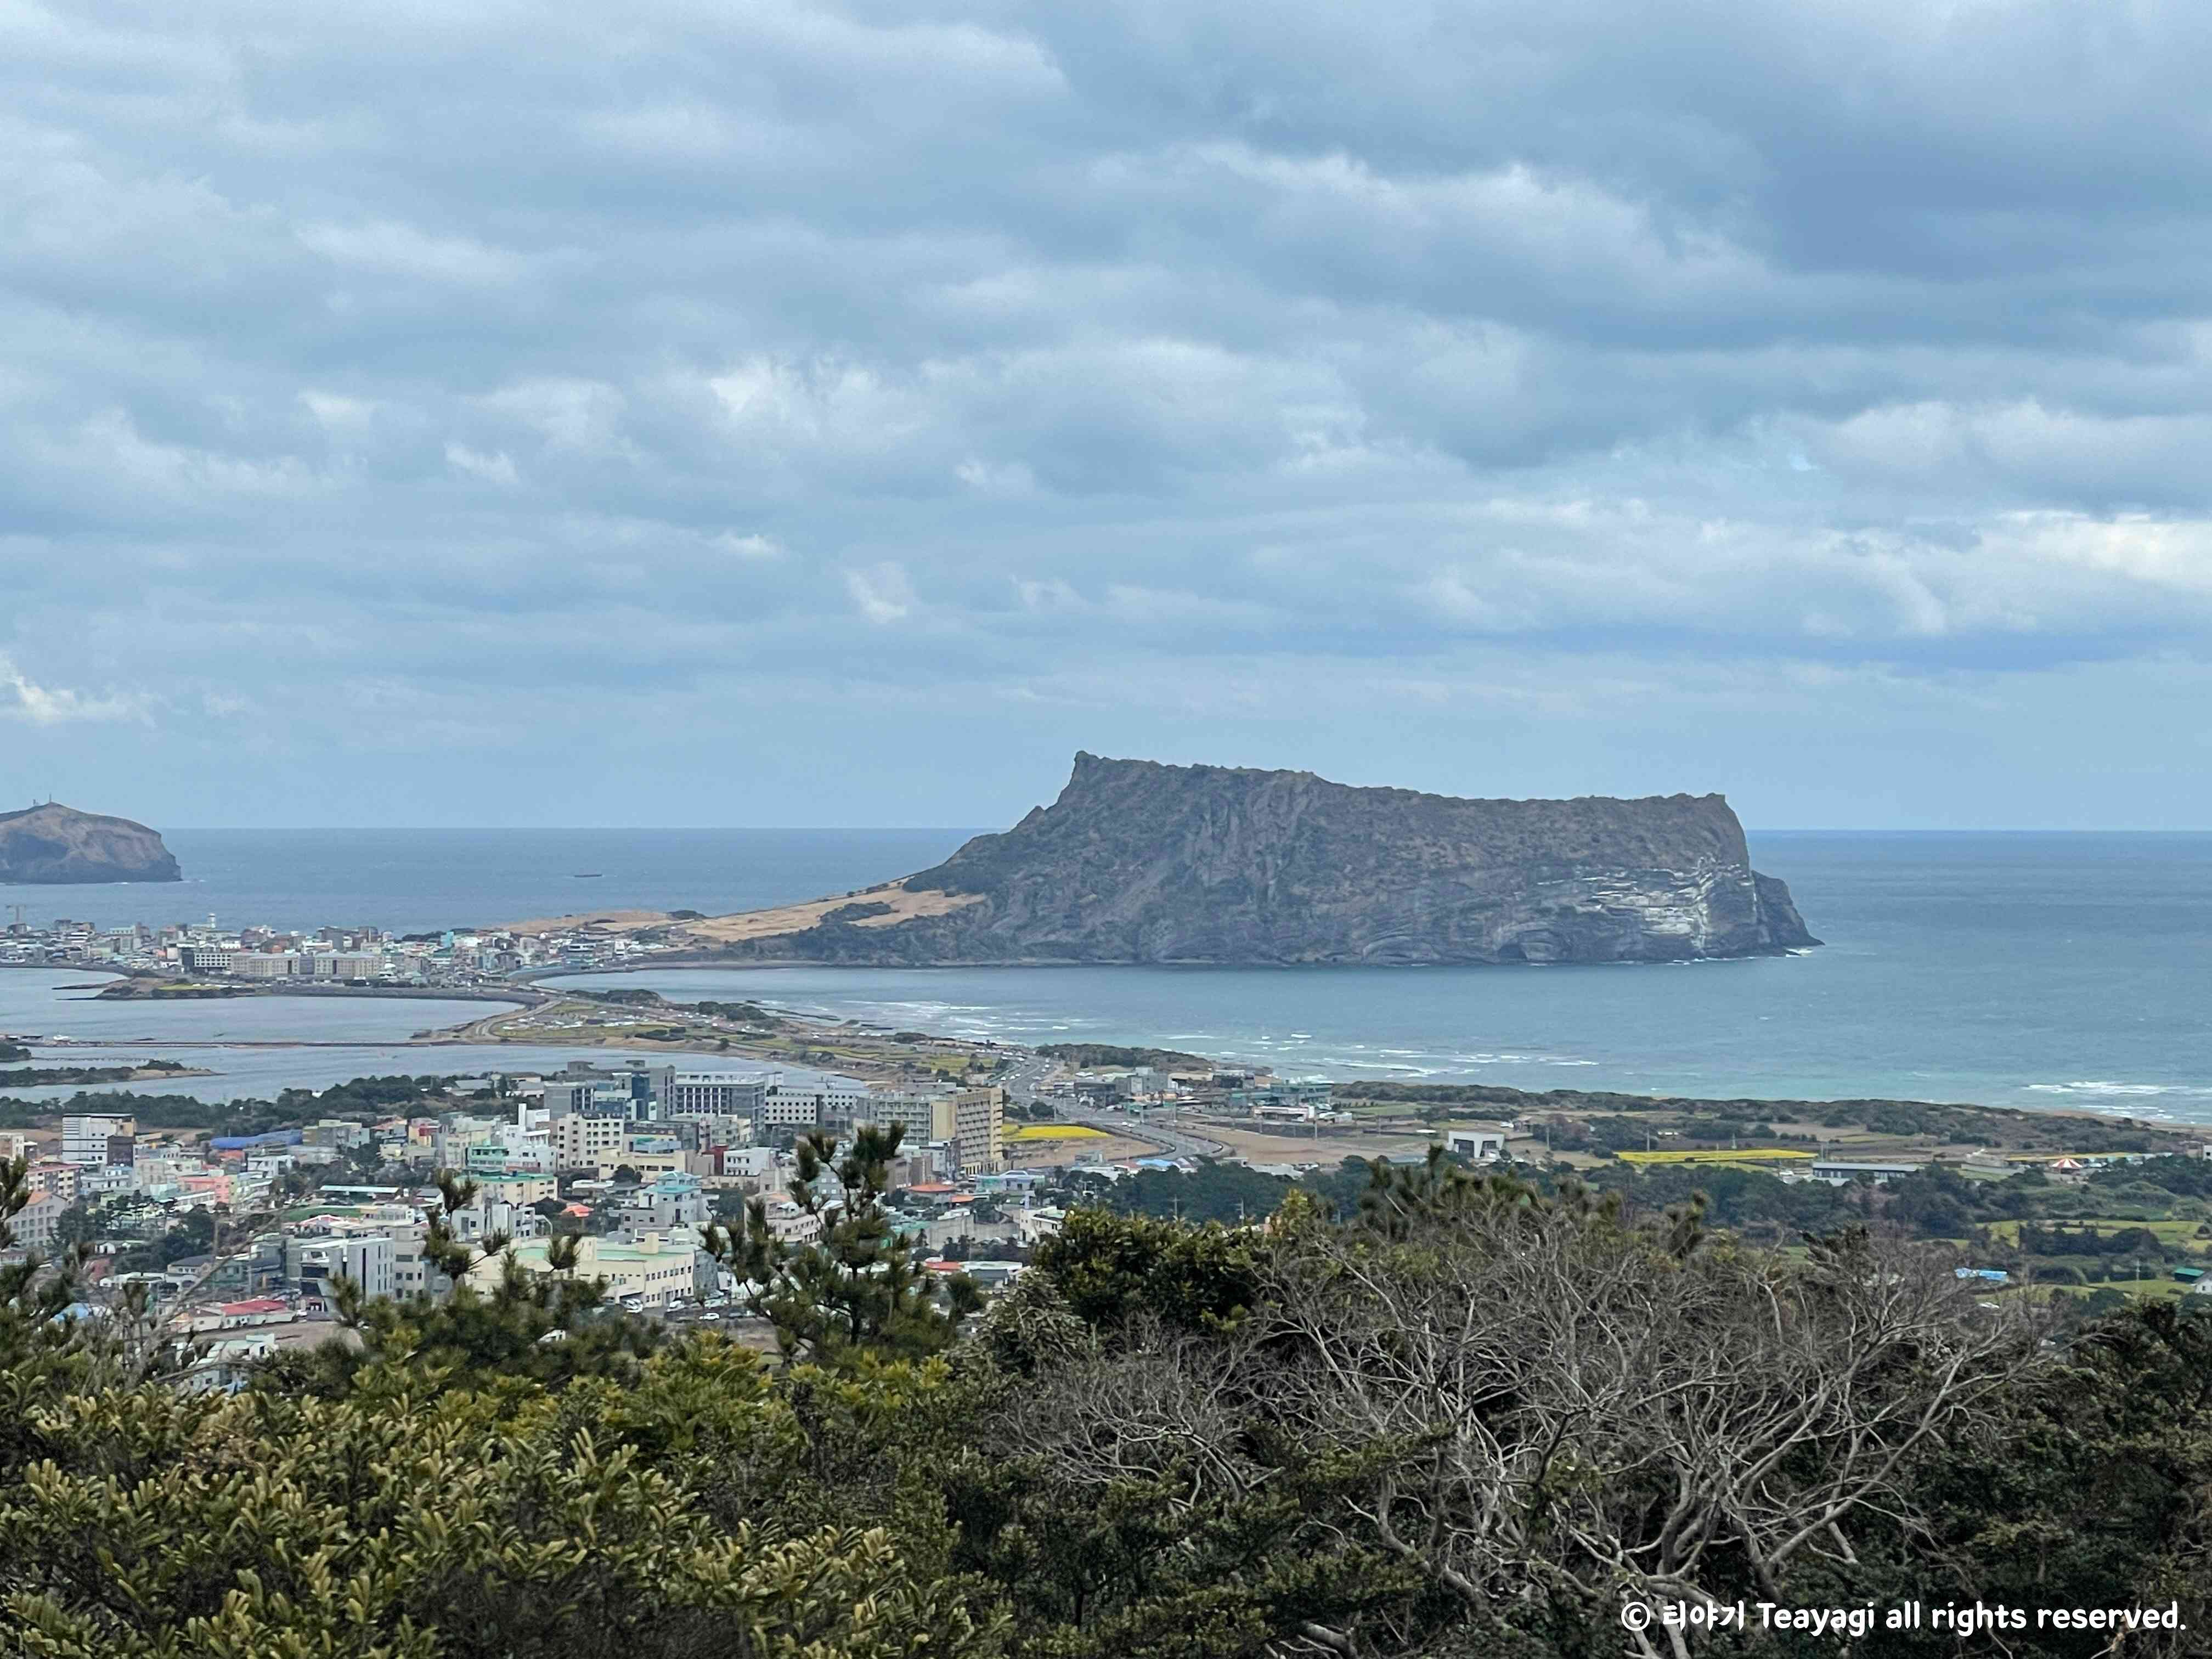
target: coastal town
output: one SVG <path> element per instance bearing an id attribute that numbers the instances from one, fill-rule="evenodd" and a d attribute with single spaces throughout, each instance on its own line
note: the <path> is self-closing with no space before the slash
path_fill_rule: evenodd
<path id="1" fill-rule="evenodd" d="M 81 1317 L 102 1318 L 127 1304 L 168 1329 L 211 1386 L 230 1386 L 283 1346 L 329 1338 L 341 1281 L 368 1297 L 449 1298 L 457 1286 L 425 1251 L 435 1215 L 463 1242 L 499 1240 L 469 1276 L 480 1291 L 513 1267 L 543 1274 L 562 1235 L 579 1241 L 572 1271 L 602 1282 L 612 1306 L 672 1322 L 750 1325 L 738 1282 L 702 1245 L 702 1230 L 760 1206 L 770 1237 L 798 1247 L 821 1238 L 823 1209 L 793 1196 L 801 1137 L 847 1140 L 865 1127 L 898 1132 L 888 1168 L 893 1231 L 938 1274 L 962 1273 L 988 1291 L 1010 1284 L 1073 1206 L 1148 1173 L 1194 1171 L 1202 1160 L 1170 1148 L 1210 1144 L 1144 1123 L 1146 1109 L 1173 1117 L 1187 1098 L 1251 1116 L 1328 1118 L 1327 1085 L 1289 1085 L 1248 1071 L 1170 1077 L 1148 1066 L 1080 1071 L 1034 1056 L 968 1051 L 957 1079 L 891 1085 L 829 1073 L 681 1060 L 580 1059 L 544 1073 L 368 1080 L 329 1091 L 294 1124 L 230 1134 L 86 1109 L 91 1096 L 33 1127 L 0 1131 L 0 1165 L 20 1159 L 26 1205 L 12 1218 L 15 1257 L 77 1245 L 88 1250 Z M 1491 1161 L 1503 1154 L 1508 1131 L 1495 1125 L 1449 1137 L 1460 1153 Z M 447 1205 L 439 1178 L 465 1181 L 465 1205 Z M 817 1194 L 830 1207 L 840 1195 L 836 1175 L 824 1170 Z M 0 1057 L 27 1051 L 0 1035 Z"/>
<path id="2" fill-rule="evenodd" d="M 232 994 L 265 988 L 337 987 L 465 990 L 504 982 L 515 975 L 633 967 L 669 955 L 677 947 L 649 933 L 611 930 L 587 921 L 398 935 L 374 927 L 325 926 L 291 931 L 264 926 L 222 927 L 213 915 L 203 922 L 110 927 L 59 918 L 42 925 L 28 924 L 19 905 L 0 932 L 0 965 L 76 965 L 130 975 L 125 988 L 139 994 Z"/>
<path id="3" fill-rule="evenodd" d="M 427 1261 L 423 1249 L 441 1173 L 465 1179 L 470 1203 L 444 1218 L 464 1242 L 499 1236 L 507 1248 L 479 1263 L 479 1285 L 495 1283 L 507 1261 L 542 1273 L 553 1237 L 576 1233 L 582 1273 L 605 1281 L 611 1302 L 628 1311 L 718 1319 L 738 1287 L 699 1246 L 702 1224 L 742 1218 L 750 1201 L 762 1200 L 775 1237 L 799 1245 L 818 1237 L 822 1221 L 788 1197 L 797 1133 L 848 1136 L 858 1125 L 898 1126 L 903 1142 L 890 1174 L 903 1198 L 898 1231 L 942 1263 L 1030 1245 L 1056 1227 L 1062 1211 L 1042 1200 L 1040 1173 L 1007 1163 L 1005 1090 L 874 1091 L 847 1078 L 578 1062 L 553 1075 L 438 1079 L 401 1110 L 322 1116 L 297 1127 L 229 1135 L 150 1126 L 125 1115 L 68 1112 L 52 1130 L 0 1132 L 0 1160 L 25 1160 L 30 1202 L 12 1221 L 20 1251 L 88 1243 L 89 1317 L 131 1296 L 203 1346 L 221 1376 L 278 1344 L 328 1336 L 334 1286 L 343 1278 L 368 1296 L 449 1297 L 455 1285 Z"/>
<path id="4" fill-rule="evenodd" d="M 2083 1153 L 1960 1149 L 1860 1130 L 1808 1147 L 1795 1135 L 1740 1147 L 1651 1121 L 1642 1149 L 1565 1152 L 1577 1122 L 1556 1111 L 1501 1120 L 1357 1097 L 1370 1091 L 1152 1051 L 1072 1045 L 1058 1054 L 926 1038 L 916 1059 L 870 1078 L 733 1060 L 602 1052 L 542 1071 L 368 1079 L 288 1099 L 287 1121 L 240 1133 L 175 1121 L 179 1097 L 79 1094 L 62 1110 L 0 1133 L 0 1164 L 21 1159 L 27 1204 L 14 1218 L 15 1255 L 78 1245 L 87 1251 L 85 1318 L 130 1306 L 160 1323 L 210 1386 L 234 1386 L 270 1354 L 333 1336 L 341 1282 L 370 1297 L 449 1298 L 456 1287 L 425 1250 L 436 1217 L 462 1241 L 495 1241 L 467 1277 L 481 1291 L 510 1270 L 553 1272 L 556 1239 L 576 1237 L 568 1270 L 598 1280 L 622 1311 L 764 1337 L 739 1282 L 702 1244 L 702 1229 L 761 1210 L 769 1236 L 794 1247 L 816 1243 L 840 1193 L 833 1172 L 819 1176 L 811 1205 L 793 1191 L 802 1137 L 843 1142 L 867 1127 L 899 1133 L 886 1171 L 893 1231 L 935 1275 L 963 1274 L 988 1292 L 1011 1284 L 1075 1207 L 1167 1192 L 1173 1213 L 1249 1182 L 1261 1195 L 1376 1162 L 1616 1170 L 1711 1181 L 1772 1176 L 1777 1186 L 1869 1194 L 1917 1179 L 2081 1194 L 2170 1148 Z M 2197 1221 L 2170 1212 L 2133 1224 L 2135 1288 L 2185 1294 L 2207 1285 Z M 1975 1256 L 1960 1267 L 2002 1288 L 2020 1270 L 2019 1249 Z M 2012 1224 L 2014 1246 L 2035 1243 L 2033 1221 Z M 459 1208 L 441 1191 L 441 1178 L 465 1182 Z M 27 1056 L 25 1044 L 0 1034 L 0 1055 Z"/>
<path id="5" fill-rule="evenodd" d="M 1256 1224 L 1295 1186 L 1347 1204 L 1370 1168 L 1427 1164 L 1576 1174 L 1657 1202 L 1714 1190 L 1728 1221 L 1784 1249 L 1798 1219 L 1917 1215 L 1995 1295 L 2032 1283 L 2135 1297 L 2211 1293 L 2212 1237 L 2203 1198 L 2128 1184 L 2130 1168 L 2209 1151 L 2187 1137 L 2136 1123 L 1908 1103 L 1662 1102 L 1614 1096 L 1334 1082 L 1174 1051 L 1069 1042 L 1031 1049 L 740 1000 L 681 1000 L 604 975 L 666 963 L 696 947 L 626 913 L 401 934 L 365 927 L 26 925 L 19 915 L 0 932 L 0 966 L 84 970 L 95 1000 L 159 1000 L 260 995 L 417 996 L 496 1004 L 465 1024 L 416 1032 L 422 1073 L 292 1091 L 264 1112 L 179 1096 L 87 1089 L 190 1074 L 179 1061 L 132 1052 L 120 1066 L 62 1066 L 78 1039 L 0 1031 L 0 1164 L 21 1160 L 13 1256 L 75 1247 L 85 1255 L 83 1318 L 132 1310 L 166 1333 L 207 1387 L 234 1387 L 270 1355 L 338 1333 L 340 1291 L 437 1303 L 513 1273 L 580 1274 L 625 1314 L 766 1340 L 744 1285 L 706 1247 L 709 1228 L 758 1221 L 779 1245 L 815 1244 L 842 1194 L 832 1170 L 799 1185 L 804 1143 L 847 1144 L 863 1129 L 897 1132 L 886 1172 L 890 1233 L 933 1275 L 962 1275 L 987 1296 L 1013 1283 L 1075 1207 L 1100 1205 L 1195 1220 Z M 575 1050 L 558 1063 L 442 1073 L 439 1048 Z M 483 1248 L 466 1273 L 441 1272 L 430 1242 L 440 1230 Z"/>

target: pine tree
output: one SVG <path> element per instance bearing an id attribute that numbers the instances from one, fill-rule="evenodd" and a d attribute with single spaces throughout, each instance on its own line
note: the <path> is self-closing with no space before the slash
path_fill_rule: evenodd
<path id="1" fill-rule="evenodd" d="M 773 1323 L 785 1358 L 831 1362 L 860 1352 L 921 1356 L 939 1352 L 951 1343 L 960 1319 L 981 1306 L 980 1292 L 963 1274 L 944 1287 L 944 1306 L 917 1259 L 917 1249 L 898 1233 L 886 1204 L 889 1160 L 897 1153 L 902 1127 L 863 1126 L 841 1159 L 835 1138 L 817 1133 L 801 1136 L 795 1147 L 797 1170 L 787 1190 L 794 1206 L 820 1224 L 817 1238 L 796 1244 L 775 1236 L 764 1199 L 750 1203 L 741 1235 L 713 1223 L 701 1230 L 707 1249 L 739 1279 L 750 1311 Z"/>

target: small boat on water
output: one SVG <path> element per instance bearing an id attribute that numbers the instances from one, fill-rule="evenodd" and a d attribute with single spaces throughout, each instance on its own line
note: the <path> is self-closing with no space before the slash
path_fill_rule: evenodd
<path id="1" fill-rule="evenodd" d="M 575 872 L 572 875 L 572 878 L 583 879 L 599 878 L 603 872 Z"/>

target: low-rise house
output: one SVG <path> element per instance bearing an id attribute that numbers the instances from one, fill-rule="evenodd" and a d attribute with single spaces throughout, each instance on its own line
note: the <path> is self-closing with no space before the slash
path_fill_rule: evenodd
<path id="1" fill-rule="evenodd" d="M 771 1235 L 781 1242 L 794 1244 L 815 1243 L 823 1235 L 822 1218 L 787 1199 L 771 1202 L 767 1206 L 768 1221 Z"/>
<path id="2" fill-rule="evenodd" d="M 1838 1187 L 1863 1177 L 1878 1185 L 1918 1173 L 1927 1167 L 1925 1161 L 1881 1161 L 1823 1158 L 1814 1160 L 1807 1170 L 1807 1178 Z"/>
<path id="3" fill-rule="evenodd" d="M 1446 1126 L 1443 1132 L 1443 1143 L 1448 1153 L 1483 1162 L 1492 1161 L 1504 1156 L 1510 1133 L 1505 1125 L 1492 1122 L 1472 1122 Z"/>
<path id="4" fill-rule="evenodd" d="M 623 1195 L 612 1215 L 617 1229 L 638 1231 L 667 1231 L 697 1225 L 707 1218 L 711 1209 L 698 1177 L 678 1174 L 663 1175 Z"/>
<path id="5" fill-rule="evenodd" d="M 291 1304 L 278 1297 L 247 1298 L 219 1304 L 198 1314 L 186 1322 L 188 1328 L 196 1331 L 226 1330 L 285 1323 L 297 1319 L 297 1312 Z"/>

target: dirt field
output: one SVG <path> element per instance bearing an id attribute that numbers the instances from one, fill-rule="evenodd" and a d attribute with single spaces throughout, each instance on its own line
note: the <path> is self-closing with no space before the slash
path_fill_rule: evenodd
<path id="1" fill-rule="evenodd" d="M 1208 1121 L 1186 1123 L 1186 1132 L 1221 1142 L 1227 1146 L 1231 1156 L 1263 1163 L 1316 1163 L 1332 1166 L 1349 1157 L 1368 1161 L 1380 1156 L 1424 1152 L 1433 1138 L 1425 1134 L 1369 1134 L 1346 1131 L 1347 1125 L 1324 1126 L 1318 1138 L 1311 1133 L 1261 1133 Z"/>
<path id="2" fill-rule="evenodd" d="M 1139 1158 L 1161 1156 L 1162 1149 L 1158 1146 L 1123 1136 L 1108 1134 L 1052 1139 L 1018 1140 L 1009 1136 L 1005 1144 L 1005 1158 L 1009 1168 L 1045 1168 L 1081 1163 L 1121 1162 Z"/>
<path id="3" fill-rule="evenodd" d="M 865 928 L 889 927 L 913 918 L 941 915 L 980 901 L 981 895 L 908 890 L 895 882 L 852 894 L 836 896 L 796 904 L 677 923 L 665 912 L 639 910 L 605 910 L 508 924 L 510 932 L 531 935 L 587 927 L 611 933 L 632 933 L 659 927 L 670 927 L 677 936 L 713 944 L 730 943 L 795 933 L 811 928 L 829 913 L 852 904 L 884 904 L 890 908 L 882 914 L 854 918 L 851 925 Z"/>
<path id="4" fill-rule="evenodd" d="M 629 933 L 667 922 L 666 913 L 641 909 L 605 909 L 507 923 L 505 929 L 520 936 L 536 937 L 554 932 L 576 931 L 588 927 L 611 933 Z"/>
<path id="5" fill-rule="evenodd" d="M 889 927 L 912 918 L 942 915 L 981 900 L 980 894 L 957 895 L 936 891 L 910 892 L 895 883 L 849 896 L 838 896 L 773 909 L 737 914 L 684 924 L 682 931 L 689 936 L 718 943 L 733 942 L 803 931 L 816 925 L 825 915 L 849 904 L 884 904 L 890 907 L 886 913 L 854 919 L 851 925 L 864 928 Z"/>

